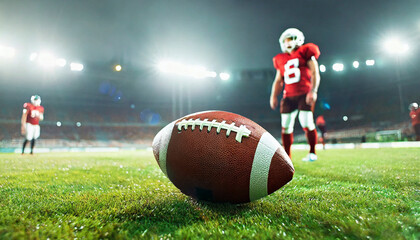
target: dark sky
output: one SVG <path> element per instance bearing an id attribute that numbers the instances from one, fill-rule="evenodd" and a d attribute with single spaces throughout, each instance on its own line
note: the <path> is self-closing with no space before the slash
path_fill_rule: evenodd
<path id="1" fill-rule="evenodd" d="M 80 0 L 0 0 L 0 43 L 13 46 L 22 54 L 47 49 L 59 56 L 72 60 L 100 62 L 118 61 L 136 66 L 148 66 L 163 58 L 204 65 L 215 70 L 272 68 L 272 56 L 279 52 L 278 37 L 287 27 L 296 27 L 302 30 L 306 37 L 306 42 L 313 42 L 319 45 L 324 59 L 329 59 L 373 54 L 378 51 L 381 39 L 390 34 L 399 34 L 406 40 L 419 43 L 420 39 L 420 0 L 347 0 L 297 0 L 293 1 L 267 0 L 262 1 L 236 0 L 168 0 L 131 1 L 103 0 L 92 1 Z"/>

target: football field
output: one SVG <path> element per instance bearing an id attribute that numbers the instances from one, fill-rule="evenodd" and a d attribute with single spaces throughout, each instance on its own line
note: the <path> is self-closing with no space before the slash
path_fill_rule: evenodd
<path id="1" fill-rule="evenodd" d="M 150 151 L 130 151 L 110 153 L 47 153 L 34 155 L 0 154 L 0 239 L 130 239 L 134 238 L 159 239 L 339 239 L 420 239 L 420 148 L 403 149 L 363 149 L 318 151 L 319 160 L 315 162 L 300 162 L 306 151 L 293 151 L 293 161 L 296 171 L 292 181 L 272 195 L 251 203 L 242 205 L 216 204 L 195 201 L 184 195 L 172 185 L 159 168 Z"/>

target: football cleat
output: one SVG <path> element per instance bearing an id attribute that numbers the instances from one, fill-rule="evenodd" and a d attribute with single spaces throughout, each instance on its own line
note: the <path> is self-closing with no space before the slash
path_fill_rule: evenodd
<path id="1" fill-rule="evenodd" d="M 305 37 L 301 31 L 295 28 L 289 28 L 282 33 L 279 39 L 279 41 L 282 52 L 287 53 L 285 52 L 290 53 L 296 48 L 303 45 Z M 286 39 L 291 39 L 291 40 L 286 43 Z"/>
<path id="2" fill-rule="evenodd" d="M 313 153 L 309 153 L 306 157 L 302 159 L 302 161 L 311 162 L 316 161 L 317 159 L 317 155 Z"/>

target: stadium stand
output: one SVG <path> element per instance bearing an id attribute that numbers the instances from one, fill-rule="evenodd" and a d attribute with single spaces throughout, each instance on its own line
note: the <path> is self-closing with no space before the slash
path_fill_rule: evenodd
<path id="1" fill-rule="evenodd" d="M 42 128 L 40 146 L 80 146 L 82 142 L 85 146 L 132 146 L 136 144 L 143 146 L 150 146 L 153 138 L 160 128 L 172 120 L 169 114 L 161 113 L 163 117 L 159 123 L 155 124 L 145 123 L 141 121 L 138 111 L 134 111 L 128 107 L 124 109 L 119 106 L 95 107 L 85 107 L 81 110 L 76 106 L 68 106 L 64 107 L 49 105 L 46 114 L 46 120 L 41 123 Z M 411 127 L 407 121 L 400 122 L 396 121 L 374 122 L 370 122 L 368 115 L 367 120 L 354 123 L 350 126 L 346 126 L 346 122 L 330 121 L 327 142 L 332 143 L 361 142 L 362 136 L 365 136 L 368 142 L 376 141 L 397 140 L 411 140 L 413 135 Z M 12 146 L 16 147 L 20 146 L 22 139 L 20 132 L 20 121 L 16 119 L 19 114 L 16 110 L 11 109 L 8 111 L 15 114 L 2 115 L 0 122 L 2 126 L 0 133 L 0 141 L 2 146 Z M 281 133 L 280 123 L 280 119 L 267 109 L 262 109 L 249 111 L 245 108 L 236 107 L 236 111 L 244 115 L 257 122 L 273 134 L 274 136 L 279 138 Z M 378 138 L 378 132 L 385 131 L 391 132 L 398 131 L 400 137 L 396 138 Z M 296 135 L 295 140 L 297 143 L 306 141 L 304 134 L 299 127 L 295 127 L 296 131 Z M 57 122 L 61 122 L 61 126 L 57 126 Z M 81 124 L 79 127 L 75 124 L 78 122 Z M 327 121 L 330 116 L 326 115 Z"/>
<path id="2" fill-rule="evenodd" d="M 38 76 L 37 81 L 28 80 L 37 75 L 29 71 L 21 77 L 10 76 L 15 81 L 9 82 L 6 74 L 0 80 L 12 87 L 18 83 L 22 86 L 12 91 L 5 91 L 0 97 L 3 106 L 0 110 L 0 143 L 2 147 L 20 147 L 23 138 L 20 134 L 20 118 L 23 104 L 34 91 L 43 97 L 42 104 L 45 108 L 45 119 L 41 124 L 41 137 L 37 146 L 79 146 L 83 144 L 90 146 L 137 146 L 150 146 L 154 136 L 163 126 L 181 116 L 194 112 L 208 110 L 220 110 L 234 112 L 245 116 L 260 124 L 277 138 L 281 136 L 280 113 L 271 110 L 268 103 L 274 73 L 272 69 L 241 71 L 233 75 L 231 82 L 209 81 L 200 81 L 184 83 L 176 82 L 169 83 L 166 78 L 156 78 L 147 71 L 128 73 L 124 77 L 110 76 L 98 73 L 102 71 L 84 72 L 81 76 L 66 75 L 44 78 Z M 338 82 L 334 77 L 326 74 L 320 88 L 318 102 L 315 112 L 315 117 L 320 114 L 324 115 L 327 123 L 327 142 L 331 143 L 412 140 L 414 135 L 413 131 L 409 124 L 408 110 L 401 112 L 395 92 L 395 85 L 390 84 L 379 88 L 380 81 L 373 81 L 374 77 L 363 78 L 350 73 Z M 407 102 L 416 100 L 417 94 L 416 87 L 418 83 L 415 79 L 408 79 L 404 91 Z M 306 141 L 303 132 L 296 121 L 295 134 L 295 143 Z M 377 137 L 380 131 L 396 131 L 397 139 L 388 137 Z M 391 82 L 385 78 L 390 73 L 382 69 L 381 73 L 384 81 Z M 324 103 L 331 105 L 331 109 L 324 107 Z M 348 116 L 348 121 L 343 120 L 344 115 Z M 364 87 L 365 91 L 360 91 L 360 86 Z"/>

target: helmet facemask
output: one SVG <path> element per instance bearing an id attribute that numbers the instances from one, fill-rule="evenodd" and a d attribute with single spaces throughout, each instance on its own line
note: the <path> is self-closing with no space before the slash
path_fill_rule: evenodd
<path id="1" fill-rule="evenodd" d="M 279 39 L 280 46 L 282 51 L 285 52 L 290 53 L 295 49 L 298 47 L 303 45 L 304 41 L 304 37 L 303 33 L 299 30 L 295 28 L 290 28 L 285 31 L 282 34 Z"/>
<path id="2" fill-rule="evenodd" d="M 33 95 L 31 98 L 31 103 L 35 106 L 40 106 L 41 104 L 41 99 L 39 95 Z"/>
<path id="3" fill-rule="evenodd" d="M 412 111 L 418 109 L 419 105 L 415 102 L 411 103 L 409 106 L 409 110 Z"/>
<path id="4" fill-rule="evenodd" d="M 295 36 L 291 36 L 287 38 L 284 41 L 285 51 L 289 53 L 291 53 L 297 46 L 298 45 L 296 39 L 298 38 Z"/>

